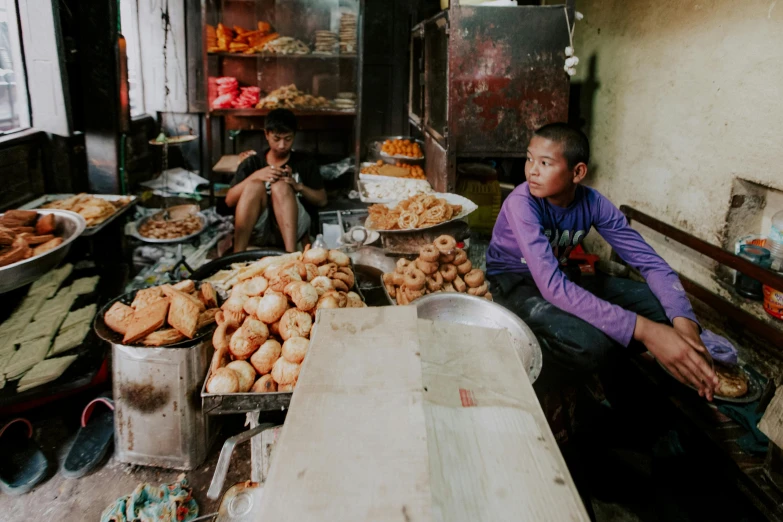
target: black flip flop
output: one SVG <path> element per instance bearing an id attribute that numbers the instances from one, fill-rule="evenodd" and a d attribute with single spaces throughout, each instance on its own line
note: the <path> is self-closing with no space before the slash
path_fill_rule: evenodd
<path id="1" fill-rule="evenodd" d="M 9 495 L 20 495 L 28 492 L 45 478 L 48 468 L 49 462 L 36 442 L 32 439 L 33 433 L 33 427 L 27 419 L 21 418 L 16 418 L 7 423 L 0 431 L 0 445 L 3 449 L 0 453 L 0 490 Z"/>
<path id="2" fill-rule="evenodd" d="M 67 478 L 79 478 L 85 475 L 97 466 L 103 459 L 112 443 L 114 432 L 114 405 L 111 399 L 104 397 L 99 397 L 88 403 L 83 412 L 81 426 L 63 464 L 61 471 L 62 475 Z M 99 412 L 93 413 L 94 408 L 100 405 L 105 406 Z"/>

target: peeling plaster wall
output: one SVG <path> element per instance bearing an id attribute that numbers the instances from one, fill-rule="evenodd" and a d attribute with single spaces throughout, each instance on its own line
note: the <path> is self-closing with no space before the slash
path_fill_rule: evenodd
<path id="1" fill-rule="evenodd" d="M 783 1 L 738 0 L 577 0 L 577 9 L 586 16 L 576 27 L 575 46 L 580 62 L 574 82 L 582 85 L 581 110 L 592 145 L 593 159 L 588 183 L 609 197 L 616 205 L 627 204 L 720 246 L 731 198 L 732 180 L 739 177 L 783 191 Z M 639 227 L 655 248 L 679 271 L 713 289 L 711 264 L 694 255 L 683 255 L 681 250 Z M 598 234 L 591 234 L 593 249 Z"/>

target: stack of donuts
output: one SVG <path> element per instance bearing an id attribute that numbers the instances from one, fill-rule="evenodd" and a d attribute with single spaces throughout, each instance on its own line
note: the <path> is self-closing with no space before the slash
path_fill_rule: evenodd
<path id="1" fill-rule="evenodd" d="M 388 293 L 399 305 L 405 305 L 426 294 L 441 292 L 462 292 L 492 300 L 483 271 L 474 268 L 465 251 L 456 247 L 456 239 L 447 235 L 442 235 L 431 244 L 421 247 L 418 258 L 413 261 L 403 258 L 398 261 L 395 272 L 382 275 L 383 282 Z"/>
<path id="2" fill-rule="evenodd" d="M 215 316 L 218 325 L 213 336 L 214 353 L 206 389 L 208 393 L 222 394 L 229 393 L 292 391 L 296 385 L 300 369 L 309 347 L 309 338 L 317 310 L 324 308 L 366 307 L 359 295 L 351 290 L 356 282 L 348 256 L 340 251 L 315 248 L 295 256 L 281 256 L 279 264 L 273 259 L 265 258 L 243 269 L 242 280 L 232 287 L 229 297 Z"/>

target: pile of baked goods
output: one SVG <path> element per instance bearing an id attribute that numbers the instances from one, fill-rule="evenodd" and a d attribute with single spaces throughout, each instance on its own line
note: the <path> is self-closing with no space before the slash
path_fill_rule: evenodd
<path id="1" fill-rule="evenodd" d="M 338 42 L 338 34 L 325 30 L 316 30 L 314 36 L 314 54 L 333 55 L 335 53 Z"/>
<path id="2" fill-rule="evenodd" d="M 447 235 L 442 235 L 432 243 L 421 247 L 417 260 L 411 261 L 404 258 L 398 260 L 395 272 L 383 274 L 382 279 L 387 292 L 399 305 L 405 305 L 426 294 L 441 292 L 460 292 L 492 300 L 484 272 L 473 267 L 464 250 L 456 247 L 456 239 Z"/>
<path id="3" fill-rule="evenodd" d="M 303 42 L 297 39 L 290 37 L 279 37 L 267 42 L 261 47 L 261 51 L 270 53 L 283 55 L 300 54 L 309 54 L 311 49 Z"/>
<path id="4" fill-rule="evenodd" d="M 56 237 L 56 215 L 52 214 L 39 215 L 35 210 L 9 210 L 0 217 L 0 267 L 4 267 L 42 254 L 57 247 L 63 242 L 63 237 Z"/>
<path id="5" fill-rule="evenodd" d="M 41 208 L 66 210 L 75 212 L 79 214 L 85 219 L 87 227 L 91 227 L 96 226 L 103 222 L 132 201 L 131 197 L 125 196 L 112 200 L 108 200 L 84 193 L 82 193 L 63 199 L 52 201 L 41 206 Z"/>
<path id="6" fill-rule="evenodd" d="M 376 230 L 408 230 L 433 226 L 450 220 L 455 216 L 459 215 L 463 206 L 450 204 L 444 199 L 431 194 L 418 194 L 399 202 L 393 209 L 383 204 L 376 204 L 369 207 L 369 227 Z"/>
<path id="7" fill-rule="evenodd" d="M 198 286 L 191 280 L 185 280 L 173 285 L 164 285 L 138 290 L 129 306 L 117 300 L 105 313 L 103 319 L 106 325 L 112 330 L 124 336 L 122 342 L 124 345 L 165 346 L 194 338 L 199 331 L 215 322 L 215 316 L 219 310 L 216 290 L 208 283 L 202 283 Z"/>
<path id="8" fill-rule="evenodd" d="M 340 110 L 356 110 L 356 93 L 350 92 L 341 92 L 336 95 L 335 99 L 331 103 L 334 108 Z"/>
<path id="9" fill-rule="evenodd" d="M 213 335 L 214 354 L 205 391 L 213 394 L 286 391 L 292 391 L 296 384 L 301 366 L 309 347 L 309 338 L 317 310 L 327 308 L 366 307 L 359 293 L 351 291 L 356 281 L 348 255 L 340 251 L 314 248 L 301 253 L 267 257 L 237 270 L 228 280 L 232 286 L 229 298 L 224 302 L 216 318 L 218 326 Z"/>
<path id="10" fill-rule="evenodd" d="M 266 97 L 262 98 L 256 106 L 257 109 L 273 109 L 277 108 L 296 109 L 327 109 L 330 105 L 329 100 L 323 97 L 316 97 L 305 93 L 297 89 L 295 83 L 290 85 L 281 87 L 269 93 Z"/>
<path id="11" fill-rule="evenodd" d="M 344 54 L 357 53 L 357 15 L 353 13 L 343 13 L 340 20 L 339 37 L 340 35 L 340 51 Z"/>
<path id="12" fill-rule="evenodd" d="M 142 236 L 154 239 L 174 239 L 191 235 L 199 231 L 203 228 L 203 223 L 201 219 L 198 215 L 189 215 L 189 216 L 174 220 L 156 219 L 149 219 L 139 226 L 138 232 Z"/>
<path id="13" fill-rule="evenodd" d="M 70 310 L 81 296 L 88 296 L 96 291 L 99 276 L 76 278 L 69 286 L 61 287 L 73 272 L 73 265 L 67 264 L 45 274 L 33 283 L 20 303 L 0 326 L 0 389 L 5 385 L 6 380 L 22 379 L 17 387 L 19 392 L 57 379 L 78 356 L 59 357 L 64 353 L 81 346 L 89 331 L 97 309 L 96 304 L 89 304 L 77 310 Z"/>
<path id="14" fill-rule="evenodd" d="M 746 373 L 738 366 L 731 367 L 716 363 L 714 368 L 719 380 L 719 384 L 714 394 L 721 397 L 734 398 L 742 397 L 748 393 L 748 378 Z"/>
<path id="15" fill-rule="evenodd" d="M 409 179 L 416 179 L 425 180 L 426 176 L 421 166 L 407 164 L 399 161 L 394 165 L 390 165 L 378 159 L 375 164 L 364 167 L 360 170 L 362 174 L 367 174 Z M 395 169 L 389 169 L 389 167 L 398 167 Z"/>
<path id="16" fill-rule="evenodd" d="M 406 139 L 396 139 L 392 140 L 385 140 L 381 147 L 381 154 L 388 156 L 401 156 L 415 159 L 419 159 L 424 157 L 420 146 L 417 142 Z"/>
<path id="17" fill-rule="evenodd" d="M 263 21 L 259 21 L 255 30 L 249 30 L 236 25 L 231 28 L 227 27 L 221 23 L 216 26 L 207 25 L 206 35 L 207 53 L 228 52 L 232 52 L 250 54 L 261 52 L 265 44 L 278 38 L 279 34 L 273 33 L 270 24 Z"/>

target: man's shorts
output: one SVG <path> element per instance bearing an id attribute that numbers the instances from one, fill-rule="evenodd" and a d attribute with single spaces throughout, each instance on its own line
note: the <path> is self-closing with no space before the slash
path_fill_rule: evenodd
<path id="1" fill-rule="evenodd" d="M 270 209 L 268 205 L 262 212 L 254 227 L 251 239 L 251 244 L 268 245 L 273 243 L 277 234 L 274 229 L 280 230 L 277 224 L 275 216 L 270 214 Z M 296 197 L 298 210 L 297 223 L 297 241 L 310 232 L 311 218 L 301 202 L 300 198 Z"/>

